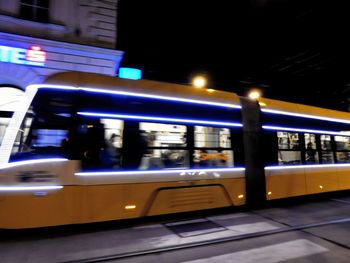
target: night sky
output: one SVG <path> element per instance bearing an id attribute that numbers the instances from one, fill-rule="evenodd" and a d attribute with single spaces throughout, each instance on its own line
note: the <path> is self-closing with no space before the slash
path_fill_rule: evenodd
<path id="1" fill-rule="evenodd" d="M 243 96 L 252 87 L 260 87 L 266 97 L 343 110 L 348 110 L 348 100 L 350 96 L 349 55 L 350 42 L 347 35 L 349 31 L 350 19 L 346 1 L 282 0 L 188 1 L 153 1 L 119 0 L 117 49 L 126 51 L 121 65 L 143 69 L 143 78 L 185 84 L 189 84 L 194 73 L 207 73 L 210 88 L 231 91 Z"/>

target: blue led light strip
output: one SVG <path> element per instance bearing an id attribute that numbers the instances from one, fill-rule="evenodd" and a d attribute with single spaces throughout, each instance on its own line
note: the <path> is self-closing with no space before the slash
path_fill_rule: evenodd
<path id="1" fill-rule="evenodd" d="M 0 169 L 3 169 L 15 167 L 25 165 L 37 164 L 44 163 L 50 163 L 68 161 L 68 159 L 64 158 L 47 158 L 45 159 L 37 159 L 27 160 L 15 162 L 8 163 L 0 165 Z"/>
<path id="2" fill-rule="evenodd" d="M 263 169 L 267 170 L 279 170 L 298 169 L 303 169 L 322 168 L 333 168 L 346 167 L 350 167 L 350 163 L 344 163 L 340 164 L 321 164 L 303 165 L 288 165 L 272 166 L 268 166 Z"/>
<path id="3" fill-rule="evenodd" d="M 350 120 L 334 118 L 321 116 L 305 114 L 295 113 L 284 111 L 268 109 L 261 109 L 262 112 L 285 115 L 296 117 L 300 117 L 304 118 L 320 120 L 328 121 L 341 123 L 350 124 Z"/>
<path id="4" fill-rule="evenodd" d="M 89 112 L 78 112 L 77 114 L 85 116 L 94 117 L 103 117 L 108 118 L 127 119 L 140 120 L 153 121 L 163 121 L 167 122 L 184 123 L 189 123 L 207 125 L 211 125 L 229 127 L 240 127 L 244 126 L 240 123 L 228 122 L 219 122 L 203 120 L 184 119 L 176 118 L 170 118 L 151 116 L 130 115 L 122 114 L 97 113 Z"/>
<path id="5" fill-rule="evenodd" d="M 331 131 L 319 130 L 305 129 L 290 127 L 283 127 L 277 126 L 263 125 L 262 127 L 263 129 L 280 131 L 284 131 L 301 132 L 311 133 L 322 134 L 326 134 L 344 136 L 349 136 L 348 134 L 344 133 Z"/>
<path id="6" fill-rule="evenodd" d="M 241 106 L 236 104 L 227 103 L 223 103 L 211 101 L 207 101 L 201 100 L 176 97 L 167 96 L 151 94 L 122 91 L 119 91 L 103 89 L 94 88 L 78 87 L 67 86 L 55 85 L 36 85 L 37 88 L 53 89 L 72 90 L 81 90 L 89 92 L 98 93 L 111 94 L 118 95 L 122 95 L 148 98 L 159 99 L 178 102 L 182 102 L 208 105 L 221 107 L 241 109 Z"/>
<path id="7" fill-rule="evenodd" d="M 8 192 L 27 191 L 43 191 L 54 190 L 58 190 L 63 188 L 64 187 L 60 185 L 56 185 L 50 186 L 51 185 L 39 186 L 17 186 L 19 185 L 8 186 L 0 185 L 0 192 Z"/>
<path id="8" fill-rule="evenodd" d="M 151 170 L 145 170 L 123 171 L 110 171 L 98 172 L 100 171 L 92 172 L 78 172 L 74 174 L 77 176 L 104 176 L 102 175 L 111 176 L 126 175 L 131 174 L 129 175 L 134 175 L 139 174 L 137 175 L 158 174 L 170 174 L 179 173 L 183 175 L 183 174 L 190 173 L 188 174 L 195 173 L 217 172 L 232 172 L 245 171 L 245 167 L 238 167 L 236 168 L 223 168 L 201 169 L 173 169 Z"/>

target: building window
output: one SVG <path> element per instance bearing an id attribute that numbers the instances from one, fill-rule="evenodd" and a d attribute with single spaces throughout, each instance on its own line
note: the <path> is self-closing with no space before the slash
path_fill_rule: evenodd
<path id="1" fill-rule="evenodd" d="M 37 22 L 48 23 L 49 19 L 49 0 L 21 0 L 20 3 L 20 17 L 24 19 L 29 20 L 35 21 Z"/>

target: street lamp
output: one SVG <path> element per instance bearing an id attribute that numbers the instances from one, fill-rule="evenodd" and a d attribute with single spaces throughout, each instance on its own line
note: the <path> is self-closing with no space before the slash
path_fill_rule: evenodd
<path id="1" fill-rule="evenodd" d="M 261 91 L 256 89 L 253 89 L 255 90 L 251 90 L 248 94 L 248 97 L 252 100 L 258 100 L 261 96 Z"/>
<path id="2" fill-rule="evenodd" d="M 203 76 L 195 76 L 192 80 L 193 87 L 194 85 L 197 88 L 201 88 L 205 87 L 207 83 L 207 79 Z"/>

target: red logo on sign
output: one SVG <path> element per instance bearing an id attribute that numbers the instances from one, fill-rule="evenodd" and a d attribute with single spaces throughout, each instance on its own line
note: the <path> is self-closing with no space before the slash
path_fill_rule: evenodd
<path id="1" fill-rule="evenodd" d="M 38 46 L 32 46 L 31 48 L 27 50 L 26 55 L 26 60 L 32 61 L 35 62 L 45 62 L 46 60 L 46 52 L 41 50 L 42 49 Z"/>

